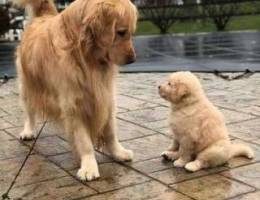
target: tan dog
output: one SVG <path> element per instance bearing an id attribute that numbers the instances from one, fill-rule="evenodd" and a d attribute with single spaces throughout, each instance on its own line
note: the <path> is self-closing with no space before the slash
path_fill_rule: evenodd
<path id="1" fill-rule="evenodd" d="M 231 158 L 235 156 L 245 156 L 251 159 L 254 155 L 253 151 L 248 147 L 242 144 L 231 144 L 223 117 L 216 107 L 209 101 L 204 93 L 199 81 L 191 72 L 177 72 L 170 75 L 168 82 L 158 87 L 160 96 L 171 103 L 170 126 L 173 133 L 173 140 L 171 145 L 168 150 L 162 153 L 162 156 L 168 159 L 175 160 L 173 164 L 176 167 L 184 167 L 189 171 L 196 171 L 205 168 L 218 166 L 224 164 Z"/>
<path id="2" fill-rule="evenodd" d="M 91 180 L 100 176 L 94 152 L 94 146 L 101 141 L 110 154 L 119 160 L 124 161 L 132 160 L 133 155 L 132 151 L 124 149 L 118 141 L 116 131 L 115 108 L 115 79 L 118 69 L 117 64 L 127 64 L 135 61 L 135 54 L 131 39 L 136 27 L 137 17 L 137 10 L 130 0 L 76 0 L 61 13 L 57 13 L 56 9 L 52 0 L 17 0 L 17 3 L 28 8 L 32 20 L 26 28 L 20 45 L 17 50 L 17 57 L 16 61 L 19 80 L 20 93 L 27 117 L 24 128 L 20 135 L 21 139 L 32 139 L 35 125 L 35 117 L 43 115 L 45 118 L 59 122 L 63 125 L 71 140 L 81 161 L 81 166 L 77 175 L 81 180 Z"/>

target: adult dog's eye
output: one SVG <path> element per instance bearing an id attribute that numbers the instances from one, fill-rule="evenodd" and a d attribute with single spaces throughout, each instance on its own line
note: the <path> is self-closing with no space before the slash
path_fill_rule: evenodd
<path id="1" fill-rule="evenodd" d="M 172 83 L 168 82 L 168 85 L 171 86 L 171 84 Z"/>
<path id="2" fill-rule="evenodd" d="M 127 31 L 125 30 L 121 30 L 117 31 L 117 33 L 120 37 L 124 37 L 126 35 Z"/>

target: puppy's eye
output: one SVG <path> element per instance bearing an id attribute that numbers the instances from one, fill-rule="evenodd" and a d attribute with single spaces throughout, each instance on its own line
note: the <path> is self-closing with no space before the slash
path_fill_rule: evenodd
<path id="1" fill-rule="evenodd" d="M 117 31 L 117 33 L 120 37 L 124 37 L 126 35 L 127 31 L 125 30 L 121 30 Z"/>
<path id="2" fill-rule="evenodd" d="M 171 86 L 171 84 L 172 83 L 168 82 L 168 85 Z"/>

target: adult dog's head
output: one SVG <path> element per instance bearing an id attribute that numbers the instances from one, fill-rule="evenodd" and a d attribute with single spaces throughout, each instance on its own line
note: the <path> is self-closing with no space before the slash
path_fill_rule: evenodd
<path id="1" fill-rule="evenodd" d="M 130 0 L 78 0 L 81 1 L 81 13 L 79 13 L 80 17 L 80 36 L 81 46 L 85 52 L 89 53 L 97 59 L 101 61 L 110 62 L 121 65 L 125 64 L 129 64 L 135 61 L 136 57 L 135 52 L 133 47 L 132 38 L 134 31 L 135 33 L 137 18 L 137 11 L 136 7 L 132 4 Z"/>

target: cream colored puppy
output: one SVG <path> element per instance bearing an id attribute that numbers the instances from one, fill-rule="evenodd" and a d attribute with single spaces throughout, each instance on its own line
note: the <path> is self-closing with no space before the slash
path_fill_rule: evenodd
<path id="1" fill-rule="evenodd" d="M 189 72 L 178 72 L 170 75 L 168 82 L 159 86 L 159 95 L 171 103 L 170 126 L 171 130 L 173 133 L 173 140 L 168 150 L 162 153 L 162 157 L 176 161 L 173 163 L 175 167 L 184 167 L 189 171 L 193 172 L 205 168 L 218 166 L 224 164 L 231 158 L 237 156 L 244 156 L 251 159 L 254 157 L 254 153 L 251 148 L 242 144 L 232 144 L 228 136 L 228 132 L 222 115 L 219 111 L 206 97 L 199 81 L 196 76 Z"/>

